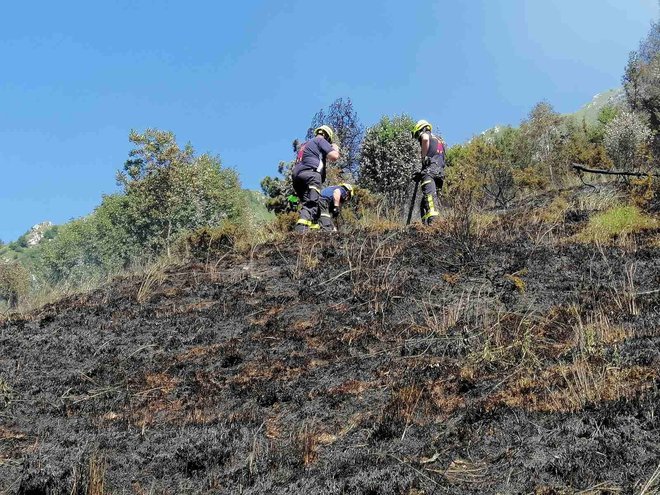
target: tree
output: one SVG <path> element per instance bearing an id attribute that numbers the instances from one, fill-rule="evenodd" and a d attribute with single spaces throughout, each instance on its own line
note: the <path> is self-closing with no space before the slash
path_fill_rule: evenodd
<path id="1" fill-rule="evenodd" d="M 560 115 L 554 111 L 553 107 L 548 102 L 541 102 L 533 107 L 527 119 L 521 124 L 520 129 L 519 157 L 524 165 L 537 167 L 548 170 L 548 177 L 551 182 L 556 184 L 560 181 L 555 172 L 558 165 L 557 152 L 561 145 L 561 131 L 562 119 Z"/>
<path id="2" fill-rule="evenodd" d="M 383 116 L 377 124 L 367 129 L 361 148 L 359 175 L 359 182 L 361 186 L 369 189 L 373 192 L 382 193 L 388 198 L 391 206 L 402 206 L 408 195 L 408 190 L 413 174 L 419 167 L 419 145 L 410 137 L 414 122 L 408 114 L 394 117 Z"/>
<path id="3" fill-rule="evenodd" d="M 312 119 L 311 123 L 306 135 L 306 139 L 311 139 L 313 136 L 313 131 L 321 125 L 326 124 L 330 125 L 335 132 L 336 137 L 335 141 L 341 148 L 341 159 L 333 166 L 337 168 L 345 175 L 350 175 L 351 179 L 356 179 L 359 166 L 359 152 L 364 130 L 354 109 L 350 98 L 345 99 L 339 98 L 334 101 L 326 111 L 322 109 L 317 112 Z"/>
<path id="4" fill-rule="evenodd" d="M 280 161 L 278 168 L 279 177 L 273 177 L 267 176 L 263 178 L 260 184 L 263 191 L 266 197 L 266 206 L 268 210 L 278 214 L 291 210 L 292 204 L 288 201 L 289 196 L 296 194 L 293 188 L 291 173 L 296 160 L 290 161 Z M 292 144 L 294 156 L 297 153 L 300 142 L 296 139 Z"/>
<path id="5" fill-rule="evenodd" d="M 183 231 L 218 224 L 221 220 L 237 218 L 244 210 L 244 196 L 241 192 L 238 176 L 234 170 L 222 168 L 218 157 L 207 154 L 195 156 L 192 146 L 188 143 L 182 150 L 177 144 L 172 132 L 148 129 L 143 133 L 131 132 L 129 139 L 136 146 L 130 153 L 123 170 L 116 177 L 128 199 L 127 216 L 130 220 L 128 227 L 132 236 L 140 246 L 154 253 L 169 249 L 176 236 Z"/>
<path id="6" fill-rule="evenodd" d="M 646 38 L 641 42 L 638 50 L 631 53 L 623 78 L 623 82 L 628 103 L 633 111 L 644 115 L 648 120 L 651 129 L 655 134 L 653 144 L 653 148 L 656 159 L 660 159 L 660 22 L 654 22 Z"/>
<path id="7" fill-rule="evenodd" d="M 651 141 L 652 131 L 640 115 L 625 110 L 615 117 L 606 127 L 604 138 L 604 143 L 609 155 L 617 167 L 622 170 L 633 171 L 638 170 L 646 164 L 648 160 L 645 160 L 646 150 Z"/>
<path id="8" fill-rule="evenodd" d="M 273 177 L 267 176 L 263 178 L 260 184 L 263 191 L 266 197 L 266 208 L 276 214 L 285 212 L 290 210 L 292 206 L 288 199 L 290 196 L 295 194 L 292 183 L 291 175 L 294 161 L 285 162 L 281 161 L 278 166 L 278 171 L 281 177 Z"/>

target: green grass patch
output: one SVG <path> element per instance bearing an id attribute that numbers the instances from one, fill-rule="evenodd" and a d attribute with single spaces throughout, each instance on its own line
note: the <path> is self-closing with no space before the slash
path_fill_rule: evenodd
<path id="1" fill-rule="evenodd" d="M 657 219 L 645 214 L 635 206 L 617 206 L 592 216 L 584 230 L 578 236 L 578 240 L 585 242 L 607 242 L 617 238 L 623 237 L 646 230 L 656 228 L 660 225 Z"/>

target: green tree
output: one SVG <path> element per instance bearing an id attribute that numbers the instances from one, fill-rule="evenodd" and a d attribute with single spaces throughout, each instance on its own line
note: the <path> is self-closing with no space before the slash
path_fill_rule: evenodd
<path id="1" fill-rule="evenodd" d="M 560 180 L 557 170 L 561 164 L 557 150 L 562 146 L 562 135 L 561 131 L 563 120 L 548 102 L 540 102 L 532 108 L 528 117 L 520 126 L 520 139 L 517 152 L 519 161 L 522 165 L 534 167 L 547 171 L 547 176 L 551 183 L 559 184 Z"/>
<path id="2" fill-rule="evenodd" d="M 660 157 L 660 113 L 660 22 L 654 22 L 646 38 L 641 42 L 638 50 L 631 53 L 623 78 L 624 87 L 628 103 L 634 112 L 642 113 L 648 119 L 652 130 L 656 133 L 654 149 L 657 157 Z"/>
<path id="3" fill-rule="evenodd" d="M 359 178 L 360 185 L 374 192 L 384 194 L 388 199 L 391 206 L 402 206 L 408 195 L 408 191 L 414 172 L 420 169 L 419 146 L 411 137 L 410 133 L 414 123 L 411 117 L 406 115 L 390 117 L 384 115 L 377 124 L 367 129 L 362 143 L 360 159 Z"/>
<path id="4" fill-rule="evenodd" d="M 266 198 L 266 208 L 271 211 L 277 214 L 289 211 L 293 206 L 288 199 L 290 196 L 295 194 L 293 187 L 291 173 L 296 160 L 290 161 L 280 161 L 278 168 L 279 177 L 275 177 L 267 176 L 263 178 L 260 184 Z M 294 155 L 296 154 L 299 144 L 298 140 L 294 140 L 292 145 Z"/>
<path id="5" fill-rule="evenodd" d="M 193 147 L 189 143 L 182 149 L 177 144 L 173 132 L 148 129 L 143 133 L 131 132 L 129 139 L 135 146 L 122 171 L 118 173 L 117 179 L 128 199 L 126 215 L 129 221 L 127 225 L 131 237 L 142 247 L 154 253 L 169 249 L 177 235 L 186 230 L 215 225 L 224 219 L 237 219 L 245 209 L 245 198 L 241 191 L 238 176 L 234 170 L 223 168 L 218 157 L 207 154 L 195 156 Z"/>
<path id="6" fill-rule="evenodd" d="M 652 131 L 642 117 L 638 114 L 631 112 L 624 111 L 615 117 L 606 127 L 604 138 L 604 143 L 610 156 L 618 168 L 625 170 L 638 170 L 648 164 L 646 158 L 646 150 L 650 143 L 652 138 Z"/>

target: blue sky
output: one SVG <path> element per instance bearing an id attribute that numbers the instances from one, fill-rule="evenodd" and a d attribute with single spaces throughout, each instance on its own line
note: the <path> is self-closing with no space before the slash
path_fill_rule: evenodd
<path id="1" fill-rule="evenodd" d="M 658 17 L 658 0 L 457 0 L 404 2 L 400 0 L 362 1 L 334 0 L 324 10 L 302 0 L 283 2 L 245 0 L 241 2 L 112 0 L 106 1 L 8 2 L 0 19 L 0 174 L 0 240 L 15 240 L 33 224 L 47 219 L 59 224 L 91 212 L 103 195 L 116 191 L 115 174 L 128 156 L 128 131 L 153 127 L 174 131 L 180 143 L 191 142 L 197 151 L 219 154 L 224 165 L 238 169 L 244 187 L 257 189 L 262 176 L 275 174 L 278 161 L 290 159 L 291 140 L 303 136 L 314 113 L 340 97 L 350 97 L 363 124 L 372 126 L 381 116 L 405 113 L 432 121 L 452 145 L 496 124 L 518 124 L 536 102 L 546 99 L 561 113 L 573 112 L 598 93 L 619 85 L 627 58 Z"/>

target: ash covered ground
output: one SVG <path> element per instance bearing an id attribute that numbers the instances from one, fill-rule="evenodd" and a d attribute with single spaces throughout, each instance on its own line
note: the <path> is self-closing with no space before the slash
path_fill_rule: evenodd
<path id="1" fill-rule="evenodd" d="M 582 212 L 568 212 L 564 223 L 553 229 L 521 221 L 515 214 L 502 216 L 481 238 L 460 238 L 443 230 L 410 229 L 387 232 L 359 232 L 331 237 L 310 235 L 281 245 L 259 246 L 245 256 L 221 249 L 193 263 L 116 281 L 94 292 L 66 299 L 28 315 L 9 317 L 0 327 L 0 492 L 9 494 L 110 493 L 374 494 L 411 495 L 486 493 L 641 493 L 660 463 L 660 292 L 660 262 L 657 230 L 633 236 L 623 245 L 589 245 L 570 240 L 586 219 Z"/>

